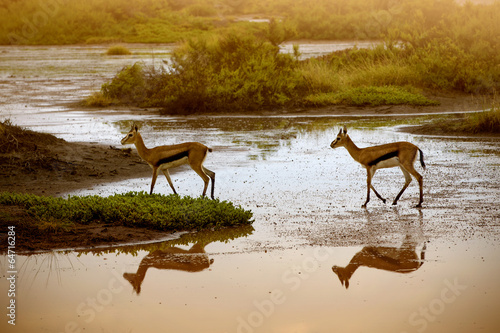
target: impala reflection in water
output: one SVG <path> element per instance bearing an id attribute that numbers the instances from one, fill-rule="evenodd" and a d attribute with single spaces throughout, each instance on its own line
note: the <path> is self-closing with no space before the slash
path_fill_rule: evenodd
<path id="1" fill-rule="evenodd" d="M 351 278 L 358 268 L 363 267 L 372 268 L 404 274 L 410 273 L 416 271 L 424 264 L 425 260 L 426 243 L 424 239 L 422 228 L 423 224 L 423 212 L 419 212 L 418 226 L 414 228 L 406 228 L 405 236 L 400 246 L 380 246 L 372 245 L 366 246 L 354 255 L 347 266 L 343 267 L 333 265 L 332 270 L 338 277 L 341 283 L 346 289 L 349 288 Z M 370 225 L 370 213 L 367 211 L 367 225 Z M 422 244 L 419 255 L 417 248 Z"/>
<path id="2" fill-rule="evenodd" d="M 209 244 L 215 241 L 225 241 L 239 237 L 246 236 L 253 232 L 251 225 L 234 229 L 226 229 L 215 231 L 205 231 L 194 234 L 184 234 L 180 239 L 167 242 L 163 245 L 162 249 L 151 250 L 149 254 L 142 259 L 136 273 L 124 273 L 123 277 L 130 282 L 135 292 L 140 294 L 143 281 L 149 268 L 154 268 L 160 270 L 175 270 L 193 273 L 202 271 L 210 267 L 214 260 L 209 258 L 208 254 L 205 251 L 205 247 Z M 193 243 L 188 250 L 183 249 L 175 245 Z"/>

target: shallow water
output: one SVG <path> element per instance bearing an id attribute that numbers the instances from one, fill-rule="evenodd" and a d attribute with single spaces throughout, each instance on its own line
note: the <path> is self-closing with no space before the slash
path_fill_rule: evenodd
<path id="1" fill-rule="evenodd" d="M 15 330 L 5 319 L 0 322 L 0 331 L 48 332 L 298 332 L 497 332 L 500 328 L 498 313 L 500 258 L 500 141 L 496 139 L 446 138 L 418 136 L 397 132 L 398 118 L 377 118 L 378 128 L 370 126 L 371 121 L 362 118 L 314 117 L 162 117 L 150 112 L 116 111 L 87 112 L 27 102 L 28 107 L 19 108 L 21 98 L 2 105 L 1 115 L 10 114 L 15 123 L 52 133 L 71 141 L 89 141 L 118 146 L 133 120 L 139 122 L 147 146 L 192 141 L 205 143 L 214 149 L 204 164 L 216 173 L 216 196 L 254 211 L 254 227 L 220 232 L 174 235 L 177 239 L 159 243 L 88 251 L 73 250 L 17 256 L 16 302 L 17 318 Z M 329 146 L 342 124 L 347 124 L 351 138 L 361 147 L 405 139 L 416 144 L 424 151 L 427 170 L 416 169 L 424 175 L 424 209 L 413 208 L 418 198 L 418 187 L 413 181 L 396 207 L 385 205 L 373 196 L 367 210 L 360 208 L 365 196 L 365 173 L 343 148 L 332 150 Z M 148 190 L 150 178 L 139 178 L 110 184 L 103 184 L 71 193 L 108 195 L 119 192 Z M 397 194 L 405 180 L 399 169 L 379 170 L 373 184 L 389 201 Z M 185 168 L 172 175 L 178 194 L 196 196 L 202 192 L 202 181 L 191 169 Z M 6 309 L 9 301 L 8 258 L 2 255 L 0 262 L 1 307 Z M 164 178 L 159 178 L 154 192 L 170 195 L 171 191 Z"/>

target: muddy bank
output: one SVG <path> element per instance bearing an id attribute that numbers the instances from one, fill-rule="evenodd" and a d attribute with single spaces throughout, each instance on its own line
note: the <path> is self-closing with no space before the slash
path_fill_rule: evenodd
<path id="1" fill-rule="evenodd" d="M 136 177 L 150 176 L 151 172 L 150 168 L 130 148 L 126 148 L 87 143 L 80 143 L 68 142 L 51 135 L 18 129 L 13 130 L 10 126 L 9 130 L 2 133 L 3 144 L 0 148 L 0 176 L 2 180 L 0 184 L 0 191 L 18 192 L 42 195 L 56 195 L 105 182 L 111 182 Z"/>
<path id="2" fill-rule="evenodd" d="M 82 188 L 90 188 L 97 184 L 150 175 L 151 171 L 148 165 L 139 158 L 130 148 L 126 149 L 87 143 L 74 143 L 59 139 L 52 135 L 23 130 L 16 127 L 6 126 L 0 123 L 2 142 L 0 149 L 0 192 L 16 192 L 40 195 L 55 196 Z M 8 226 L 16 225 L 17 238 L 16 247 L 18 251 L 45 250 L 61 248 L 90 247 L 106 244 L 147 241 L 162 238 L 170 233 L 102 224 L 86 225 L 77 224 L 65 233 L 49 230 L 39 230 L 36 226 L 39 222 L 35 220 L 25 211 L 17 207 L 0 205 L 0 230 L 6 231 Z M 0 238 L 6 237 L 6 233 L 0 233 Z"/>
<path id="3" fill-rule="evenodd" d="M 14 206 L 2 206 L 0 208 L 0 227 L 2 231 L 7 230 L 9 226 L 15 226 L 16 236 L 16 251 L 20 253 L 34 251 L 44 251 L 56 249 L 92 248 L 105 245 L 113 245 L 130 243 L 149 242 L 163 239 L 172 235 L 172 232 L 165 232 L 143 228 L 134 228 L 101 223 L 88 225 L 76 224 L 65 232 L 55 232 L 49 228 L 41 230 L 37 227 L 38 221 L 29 215 L 24 209 Z M 0 241 L 6 243 L 7 233 L 0 233 Z"/>
<path id="4" fill-rule="evenodd" d="M 473 111 L 482 111 L 490 108 L 496 100 L 493 96 L 485 95 L 472 95 L 460 93 L 448 92 L 440 93 L 436 91 L 423 93 L 427 98 L 439 102 L 439 105 L 433 106 L 392 105 L 374 106 L 357 106 L 337 105 L 315 108 L 296 108 L 275 110 L 249 114 L 250 116 L 255 115 L 321 115 L 350 116 L 361 116 L 408 115 L 457 113 Z"/>

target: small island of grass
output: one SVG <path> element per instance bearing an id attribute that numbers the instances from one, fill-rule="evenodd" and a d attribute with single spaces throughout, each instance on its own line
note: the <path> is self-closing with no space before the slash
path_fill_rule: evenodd
<path id="1" fill-rule="evenodd" d="M 4 224 L 13 225 L 18 231 L 19 242 L 36 244 L 40 241 L 45 244 L 40 248 L 80 247 L 131 241 L 136 241 L 131 233 L 138 230 L 148 230 L 150 234 L 179 231 L 187 231 L 207 229 L 215 229 L 252 224 L 252 212 L 235 205 L 227 201 L 213 200 L 201 197 L 197 198 L 155 194 L 151 195 L 141 192 L 132 192 L 104 197 L 95 195 L 85 196 L 71 196 L 66 198 L 4 192 L 0 194 L 1 216 L 0 221 Z M 103 236 L 110 228 L 125 227 L 125 239 L 118 239 L 113 235 Z M 65 237 L 79 234 L 78 242 L 64 241 Z M 82 231 L 98 227 L 98 229 L 84 237 Z M 41 249 L 37 246 L 26 245 L 22 249 Z"/>

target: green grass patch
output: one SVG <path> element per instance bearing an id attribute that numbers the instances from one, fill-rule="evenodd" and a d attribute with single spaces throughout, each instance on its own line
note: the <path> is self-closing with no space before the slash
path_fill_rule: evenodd
<path id="1" fill-rule="evenodd" d="M 114 45 L 110 47 L 109 47 L 106 53 L 106 55 L 131 55 L 132 53 L 127 47 L 120 45 Z"/>
<path id="2" fill-rule="evenodd" d="M 424 126 L 427 129 L 444 134 L 458 134 L 462 133 L 469 134 L 500 134 L 500 107 L 493 105 L 489 110 L 467 114 L 453 115 L 433 121 L 432 123 Z"/>
<path id="3" fill-rule="evenodd" d="M 500 133 L 500 106 L 494 105 L 489 111 L 485 111 L 471 114 L 468 115 L 466 120 L 461 123 L 465 131 L 475 133 Z"/>
<path id="4" fill-rule="evenodd" d="M 236 206 L 227 201 L 213 200 L 202 198 L 181 197 L 177 195 L 164 195 L 156 194 L 150 195 L 143 192 L 131 192 L 124 194 L 117 194 L 107 197 L 93 196 L 71 196 L 67 198 L 37 196 L 30 194 L 5 193 L 0 193 L 0 204 L 18 206 L 24 208 L 29 215 L 40 222 L 40 228 L 58 230 L 65 230 L 74 223 L 87 224 L 96 222 L 133 227 L 143 227 L 161 230 L 196 230 L 241 225 L 248 225 L 252 223 L 252 212 Z"/>
<path id="5" fill-rule="evenodd" d="M 363 87 L 349 88 L 339 92 L 321 93 L 310 95 L 305 98 L 306 105 L 317 106 L 323 106 L 341 104 L 353 106 L 369 106 L 392 105 L 408 105 L 423 106 L 438 105 L 439 103 L 431 100 L 419 93 L 415 91 L 415 89 L 396 86 L 382 86 L 380 87 L 370 86 L 368 87 Z"/>
<path id="6" fill-rule="evenodd" d="M 101 91 L 97 91 L 86 97 L 81 103 L 83 106 L 98 107 L 106 107 L 111 105 L 115 103 L 114 102 L 113 100 L 105 96 Z"/>

